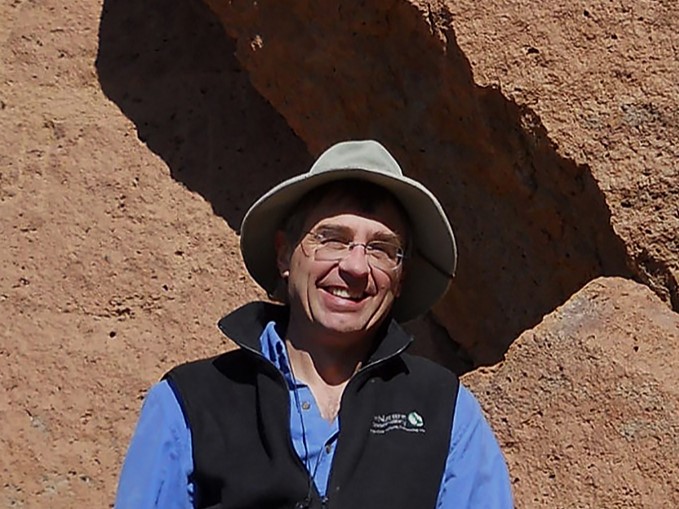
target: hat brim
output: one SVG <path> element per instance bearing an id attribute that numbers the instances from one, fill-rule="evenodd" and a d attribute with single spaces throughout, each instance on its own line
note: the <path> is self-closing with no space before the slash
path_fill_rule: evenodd
<path id="1" fill-rule="evenodd" d="M 409 217 L 415 248 L 405 263 L 405 272 L 400 295 L 394 303 L 393 316 L 399 322 L 411 320 L 429 310 L 446 292 L 455 271 L 457 256 L 456 244 L 452 229 L 439 202 L 428 189 L 418 182 L 403 175 L 396 176 L 364 169 L 343 168 L 315 174 L 304 174 L 293 177 L 277 185 L 259 199 L 248 211 L 242 222 L 240 244 L 242 255 L 247 269 L 256 282 L 270 293 L 274 292 L 279 280 L 274 241 L 275 234 L 298 201 L 305 195 L 317 187 L 333 181 L 348 179 L 358 179 L 374 183 L 390 191 L 402 205 Z"/>

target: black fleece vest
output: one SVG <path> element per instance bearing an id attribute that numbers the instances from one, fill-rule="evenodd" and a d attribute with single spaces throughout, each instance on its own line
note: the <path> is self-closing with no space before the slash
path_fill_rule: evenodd
<path id="1" fill-rule="evenodd" d="M 394 321 L 386 328 L 381 341 L 365 365 L 350 381 L 343 394 L 339 416 L 340 431 L 330 476 L 326 498 L 322 500 L 314 486 L 310 487 L 309 475 L 293 448 L 289 427 L 289 398 L 286 384 L 280 372 L 259 353 L 259 337 L 268 320 L 283 325 L 288 317 L 286 308 L 253 302 L 220 320 L 221 330 L 243 348 L 216 357 L 176 367 L 167 375 L 177 392 L 191 430 L 197 508 L 272 509 L 302 507 L 337 509 L 402 509 L 434 508 L 447 456 L 458 383 L 456 376 L 430 361 L 400 353 L 412 341 Z"/>

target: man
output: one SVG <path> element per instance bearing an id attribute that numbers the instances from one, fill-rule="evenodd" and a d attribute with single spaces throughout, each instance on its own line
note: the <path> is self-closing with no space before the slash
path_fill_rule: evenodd
<path id="1" fill-rule="evenodd" d="M 403 353 L 412 340 L 397 324 L 424 313 L 445 293 L 456 266 L 456 247 L 452 230 L 439 202 L 423 185 L 404 176 L 396 160 L 376 141 L 352 141 L 335 144 L 319 157 L 310 171 L 279 184 L 259 199 L 246 214 L 241 229 L 241 252 L 250 275 L 283 305 L 251 303 L 222 318 L 218 327 L 241 349 L 174 368 L 148 394 L 121 475 L 116 504 L 117 509 L 170 508 L 508 508 L 513 506 L 505 461 L 475 399 L 450 372 L 430 362 Z"/>

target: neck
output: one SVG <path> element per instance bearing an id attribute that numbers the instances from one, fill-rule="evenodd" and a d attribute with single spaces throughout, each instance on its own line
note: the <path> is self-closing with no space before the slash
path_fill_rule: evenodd
<path id="1" fill-rule="evenodd" d="M 285 341 L 288 349 L 289 359 L 296 377 L 307 384 L 314 385 L 321 382 L 328 386 L 340 386 L 345 384 L 361 366 L 363 359 L 363 355 L 344 355 L 340 356 L 323 350 L 306 348 L 289 339 Z"/>
<path id="2" fill-rule="evenodd" d="M 363 334 L 359 337 L 332 337 L 328 335 L 315 334 L 310 331 L 295 327 L 295 323 L 291 320 L 285 338 L 289 359 L 296 377 L 307 384 L 314 385 L 321 383 L 327 386 L 344 386 L 361 366 L 372 346 L 374 334 Z"/>
<path id="3" fill-rule="evenodd" d="M 293 313 L 290 317 L 285 339 L 289 359 L 294 377 L 308 385 L 318 405 L 322 417 L 331 423 L 335 419 L 340 409 L 341 400 L 344 389 L 349 381 L 362 365 L 373 345 L 375 332 L 362 331 L 352 334 L 343 334 L 320 329 L 305 321 L 297 322 Z"/>
<path id="4" fill-rule="evenodd" d="M 330 423 L 335 419 L 340 409 L 340 404 L 343 392 L 349 381 L 361 366 L 370 346 L 370 342 L 366 340 L 366 345 L 361 344 L 361 348 L 333 348 L 307 340 L 304 336 L 289 335 L 285 336 L 289 360 L 294 377 L 307 385 L 310 389 L 318 406 L 321 416 Z"/>

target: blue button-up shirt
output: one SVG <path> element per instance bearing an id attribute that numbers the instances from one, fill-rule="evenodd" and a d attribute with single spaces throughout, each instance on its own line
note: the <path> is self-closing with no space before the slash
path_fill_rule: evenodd
<path id="1" fill-rule="evenodd" d="M 190 479 L 193 469 L 191 433 L 174 390 L 168 381 L 162 381 L 151 388 L 145 400 L 121 473 L 115 505 L 115 509 L 193 509 L 194 486 Z M 513 507 L 509 477 L 505 462 L 496 440 L 474 396 L 460 384 L 456 403 L 449 450 L 435 509 L 509 509 Z M 260 338 L 263 356 L 279 369 L 287 381 L 290 394 L 290 431 L 295 451 L 307 468 L 320 494 L 325 495 L 339 430 L 339 419 L 329 422 L 323 419 L 309 387 L 295 379 L 290 370 L 285 347 L 272 322 L 267 325 Z"/>

